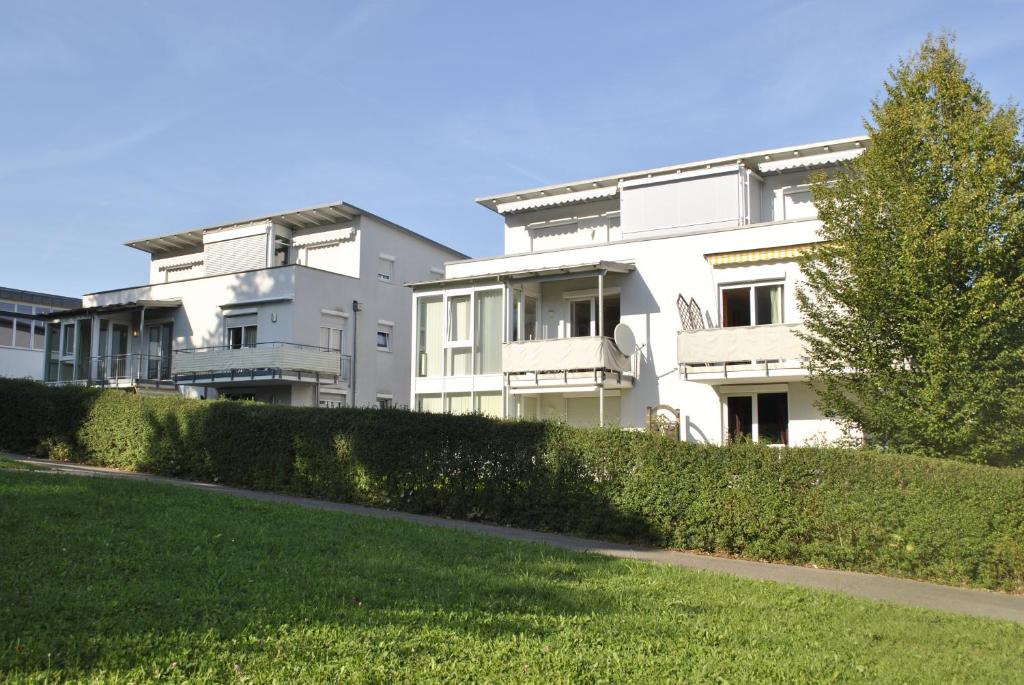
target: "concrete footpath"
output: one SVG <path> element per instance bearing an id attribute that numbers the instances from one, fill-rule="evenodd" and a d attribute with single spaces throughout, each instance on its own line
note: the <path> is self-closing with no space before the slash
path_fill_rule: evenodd
<path id="1" fill-rule="evenodd" d="M 835 592 L 857 597 L 916 607 L 1024 623 L 1024 596 L 947 586 L 862 573 L 732 559 L 692 553 L 639 547 L 564 535 L 421 515 L 236 488 L 105 468 L 11 456 L 14 460 L 44 468 L 47 472 L 97 477 L 120 478 L 173 485 L 260 501 L 292 504 L 305 507 L 387 519 L 392 519 L 526 542 L 538 543 L 569 550 L 672 565 L 695 570 L 716 572 L 751 579 L 772 581 Z"/>

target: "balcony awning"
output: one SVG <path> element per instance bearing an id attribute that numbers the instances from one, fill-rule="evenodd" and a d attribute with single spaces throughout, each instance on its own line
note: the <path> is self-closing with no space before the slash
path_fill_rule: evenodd
<path id="1" fill-rule="evenodd" d="M 793 259 L 808 252 L 816 243 L 802 243 L 797 244 L 747 250 L 713 253 L 706 254 L 705 258 L 711 266 L 728 266 L 778 260 Z"/>
<path id="2" fill-rule="evenodd" d="M 762 173 L 776 173 L 798 169 L 805 169 L 825 166 L 852 159 L 858 156 L 863 152 L 863 148 L 857 148 L 827 152 L 819 154 L 785 156 L 780 158 L 762 162 L 757 165 L 758 171 Z"/>
<path id="3" fill-rule="evenodd" d="M 138 310 L 144 308 L 148 310 L 169 309 L 181 307 L 181 299 L 166 299 L 164 300 L 141 300 L 105 305 L 53 312 L 49 314 L 35 315 L 35 319 L 55 322 L 63 319 L 74 318 L 82 318 L 88 316 Z M 27 318 L 20 314 L 18 318 Z"/>
<path id="4" fill-rule="evenodd" d="M 619 192 L 617 184 L 605 187 L 601 187 L 580 191 L 569 192 L 558 194 L 542 194 L 537 197 L 501 203 L 496 206 L 496 211 L 502 214 L 508 214 L 548 207 L 560 206 L 581 203 L 597 199 L 602 199 L 616 196 Z"/>

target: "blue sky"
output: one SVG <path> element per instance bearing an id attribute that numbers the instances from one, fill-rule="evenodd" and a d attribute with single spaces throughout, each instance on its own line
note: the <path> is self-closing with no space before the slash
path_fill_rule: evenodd
<path id="1" fill-rule="evenodd" d="M 501 253 L 501 218 L 475 204 L 476 196 L 738 152 L 857 134 L 890 64 L 916 47 L 929 31 L 954 30 L 970 68 L 998 102 L 1024 97 L 1024 2 L 731 2 L 402 2 L 48 2 L 5 0 L 0 9 L 0 233 L 4 238 L 0 285 L 72 295 L 146 282 L 148 257 L 121 244 L 126 240 L 344 199 L 477 257 Z"/>

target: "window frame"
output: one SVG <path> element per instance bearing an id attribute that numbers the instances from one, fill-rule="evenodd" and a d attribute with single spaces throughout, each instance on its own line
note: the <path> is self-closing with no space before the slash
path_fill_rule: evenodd
<path id="1" fill-rule="evenodd" d="M 785 384 L 782 389 L 769 386 L 761 386 L 756 388 L 738 389 L 722 393 L 721 400 L 722 444 L 729 444 L 732 440 L 729 423 L 729 399 L 739 397 L 751 398 L 751 440 L 757 444 L 761 439 L 760 420 L 758 404 L 759 396 L 781 394 L 786 396 L 786 423 L 784 429 L 785 440 L 781 442 L 770 442 L 765 444 L 774 447 L 783 447 L 791 445 L 790 425 L 792 421 L 791 400 L 791 392 Z"/>
<path id="2" fill-rule="evenodd" d="M 779 325 L 786 323 L 786 307 L 785 303 L 786 285 L 786 278 L 773 278 L 769 279 L 724 283 L 718 284 L 718 319 L 720 328 L 738 328 L 756 326 Z M 776 323 L 757 323 L 756 300 L 755 292 L 757 288 L 768 287 L 776 287 L 781 287 L 781 308 L 780 321 Z M 746 288 L 749 311 L 749 317 L 750 323 L 745 326 L 725 326 L 725 305 L 724 290 L 740 290 Z"/>
<path id="3" fill-rule="evenodd" d="M 394 275 L 396 258 L 390 255 L 381 254 L 378 256 L 377 277 L 377 281 L 392 284 L 394 283 Z"/>
<path id="4" fill-rule="evenodd" d="M 390 324 L 378 323 L 376 338 L 376 349 L 381 352 L 393 352 L 393 348 L 394 344 L 393 339 L 395 327 L 394 324 Z M 381 345 L 382 336 L 384 336 L 385 346 Z"/>

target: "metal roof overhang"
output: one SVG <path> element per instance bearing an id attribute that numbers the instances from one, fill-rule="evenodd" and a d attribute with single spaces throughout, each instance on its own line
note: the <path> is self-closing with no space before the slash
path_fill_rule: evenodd
<path id="1" fill-rule="evenodd" d="M 203 245 L 203 234 L 212 231 L 263 222 L 270 222 L 291 229 L 311 228 L 351 221 L 365 212 L 346 203 L 336 203 L 323 205 L 276 214 L 250 218 L 206 226 L 178 233 L 126 242 L 125 245 L 149 253 L 182 250 L 201 249 Z"/>
<path id="2" fill-rule="evenodd" d="M 146 309 L 173 309 L 181 306 L 181 299 L 168 299 L 166 300 L 139 300 L 107 305 L 102 305 L 36 315 L 37 320 L 54 321 L 70 318 L 78 318 L 88 315 L 113 313 Z"/>
<path id="3" fill-rule="evenodd" d="M 598 191 L 602 188 L 613 187 L 628 180 L 667 175 L 729 164 L 741 164 L 752 170 L 758 169 L 759 163 L 785 160 L 789 163 L 803 157 L 815 157 L 837 152 L 858 151 L 849 153 L 854 156 L 869 142 L 869 137 L 862 135 L 851 137 L 744 153 L 631 172 L 527 189 L 478 198 L 476 202 L 488 209 L 503 214 L 507 212 L 505 206 L 539 199 L 551 203 L 553 198 L 559 196 L 569 197 L 582 191 Z"/>
<path id="4" fill-rule="evenodd" d="M 631 272 L 635 269 L 635 265 L 631 263 L 608 261 L 600 261 L 573 265 L 547 267 L 536 269 L 523 269 L 493 272 L 485 274 L 430 281 L 417 282 L 405 284 L 409 287 L 416 288 L 421 287 L 492 281 L 524 281 L 550 279 L 562 277 L 571 277 L 584 276 L 601 272 L 622 274 Z"/>

